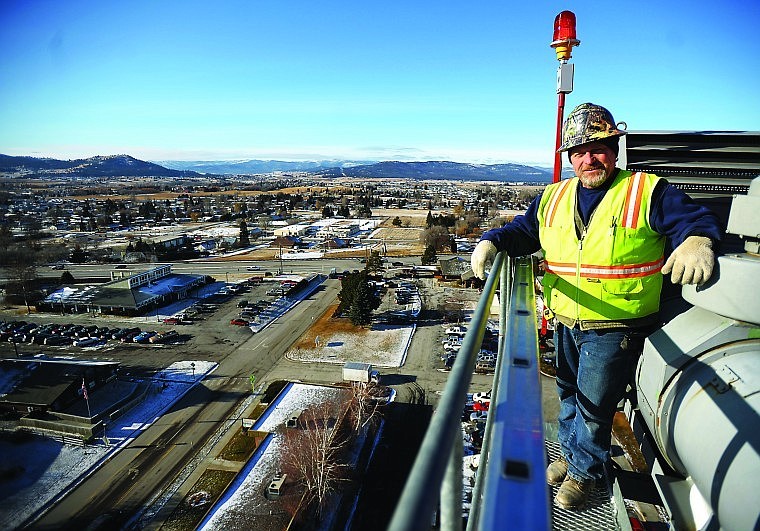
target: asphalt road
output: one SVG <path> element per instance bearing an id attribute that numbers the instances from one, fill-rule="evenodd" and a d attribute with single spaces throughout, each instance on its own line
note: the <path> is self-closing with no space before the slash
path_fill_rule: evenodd
<path id="1" fill-rule="evenodd" d="M 235 347 L 224 346 L 231 350 L 219 362 L 219 367 L 199 385 L 195 386 L 171 409 L 127 447 L 115 455 L 33 524 L 32 529 L 84 529 L 95 524 L 94 529 L 113 529 L 123 525 L 149 501 L 152 495 L 165 487 L 223 422 L 228 419 L 238 403 L 250 393 L 249 374 L 254 373 L 262 380 L 268 380 L 270 371 L 290 346 L 327 307 L 337 296 L 339 285 L 338 281 L 327 281 L 324 286 L 299 304 L 285 316 L 254 336 L 246 329 L 235 328 L 232 332 L 249 334 Z M 197 344 L 194 348 L 205 350 L 205 346 Z"/>
<path id="2" fill-rule="evenodd" d="M 79 351 L 79 357 L 119 360 L 132 374 L 149 375 L 179 360 L 207 360 L 219 362 L 219 367 L 126 448 L 116 454 L 34 523 L 31 529 L 115 529 L 121 527 L 144 508 L 154 496 L 168 485 L 204 444 L 234 413 L 238 404 L 250 393 L 249 374 L 256 375 L 258 388 L 279 379 L 327 383 L 341 381 L 341 364 L 306 364 L 287 360 L 283 354 L 334 301 L 340 288 L 340 281 L 328 279 L 314 293 L 256 335 L 247 328 L 229 325 L 229 320 L 238 314 L 237 302 L 242 298 L 257 300 L 264 297 L 265 286 L 256 286 L 253 292 L 234 297 L 193 325 L 173 327 L 191 339 L 178 345 L 153 346 L 132 344 L 116 344 L 100 351 Z M 395 387 L 400 401 L 411 398 L 422 388 L 430 405 L 435 405 L 449 374 L 438 370 L 443 328 L 438 308 L 445 297 L 443 289 L 437 287 L 431 279 L 422 290 L 425 310 L 412 340 L 404 366 L 395 370 L 383 369 L 383 384 Z M 48 315 L 20 316 L 38 322 L 84 322 L 93 318 L 87 315 Z M 487 390 L 491 385 L 492 375 L 474 375 L 471 391 Z M 172 327 L 146 319 L 140 326 L 144 329 L 168 329 Z M 20 344 L 21 355 L 37 353 L 43 346 Z M 0 345 L 0 354 L 13 357 L 12 345 L 4 343 Z M 116 326 L 101 316 L 95 320 L 99 325 Z M 457 296 L 477 297 L 476 293 L 458 291 Z M 245 267 L 233 263 L 227 267 Z M 67 353 L 77 352 L 69 347 Z"/>
<path id="3" fill-rule="evenodd" d="M 280 271 L 299 274 L 317 273 L 328 274 L 331 268 L 335 268 L 339 271 L 364 268 L 358 258 L 324 258 L 312 260 L 242 260 L 230 261 L 198 260 L 190 262 L 172 262 L 172 271 L 176 273 L 211 275 L 218 280 L 231 281 L 266 272 L 276 273 Z M 64 268 L 76 278 L 95 277 L 108 277 L 111 270 L 142 271 L 165 263 L 111 264 L 86 264 L 66 264 Z M 59 278 L 64 270 L 52 268 L 48 266 L 37 266 L 36 271 L 38 276 L 48 278 Z M 419 257 L 392 257 L 388 261 L 401 262 L 408 266 L 421 264 Z M 4 268 L 0 268 L 0 282 L 10 280 L 10 273 Z M 389 263 L 386 267 L 392 267 Z"/>

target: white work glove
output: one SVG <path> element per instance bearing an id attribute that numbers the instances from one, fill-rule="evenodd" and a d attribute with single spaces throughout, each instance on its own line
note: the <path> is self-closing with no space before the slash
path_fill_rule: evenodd
<path id="1" fill-rule="evenodd" d="M 486 240 L 482 240 L 476 246 L 471 256 L 471 267 L 474 273 L 479 279 L 484 280 L 487 274 L 485 269 L 490 267 L 497 253 L 497 249 L 493 243 Z"/>
<path id="2" fill-rule="evenodd" d="M 689 236 L 674 250 L 661 270 L 663 274 L 671 273 L 671 283 L 676 284 L 702 284 L 710 278 L 714 264 L 714 256 L 711 239 L 703 236 Z"/>

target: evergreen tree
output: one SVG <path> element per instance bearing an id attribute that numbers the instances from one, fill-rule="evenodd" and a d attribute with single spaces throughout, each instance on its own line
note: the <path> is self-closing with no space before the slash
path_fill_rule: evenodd
<path id="1" fill-rule="evenodd" d="M 240 228 L 239 239 L 239 247 L 246 247 L 250 246 L 250 237 L 246 222 L 241 220 L 239 227 Z"/>
<path id="2" fill-rule="evenodd" d="M 84 250 L 77 244 L 71 254 L 71 261 L 75 263 L 83 263 L 86 258 L 86 254 Z"/>
<path id="3" fill-rule="evenodd" d="M 343 316 L 347 313 L 353 324 L 360 325 L 370 324 L 372 312 L 380 306 L 380 298 L 376 296 L 370 286 L 366 269 L 356 273 L 349 274 L 343 277 L 341 291 L 338 295 L 340 302 L 336 313 Z"/>
<path id="4" fill-rule="evenodd" d="M 370 274 L 374 274 L 380 269 L 382 268 L 382 259 L 378 251 L 372 251 L 366 263 L 365 268 Z"/>
<path id="5" fill-rule="evenodd" d="M 349 318 L 354 325 L 363 326 L 370 324 L 372 319 L 372 303 L 375 298 L 370 289 L 368 282 L 364 281 L 357 284 L 352 303 L 349 310 Z"/>
<path id="6" fill-rule="evenodd" d="M 433 264 L 437 261 L 437 257 L 436 250 L 434 245 L 428 245 L 425 249 L 421 258 L 421 265 L 429 265 Z"/>
<path id="7" fill-rule="evenodd" d="M 338 295 L 339 305 L 336 311 L 337 315 L 343 315 L 348 311 L 353 301 L 357 285 L 360 280 L 360 273 L 349 273 L 351 274 L 344 275 L 341 280 L 341 290 Z"/>

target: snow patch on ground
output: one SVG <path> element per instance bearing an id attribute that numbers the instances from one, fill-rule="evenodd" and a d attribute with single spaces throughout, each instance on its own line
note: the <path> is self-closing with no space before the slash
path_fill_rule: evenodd
<path id="1" fill-rule="evenodd" d="M 356 355 L 360 355 L 361 361 L 377 367 L 401 367 L 405 357 L 407 347 L 415 330 L 415 326 L 383 325 L 374 325 L 373 329 L 363 334 L 336 333 L 326 337 L 320 337 L 312 349 L 293 349 L 286 353 L 287 358 L 295 361 L 306 362 L 326 362 L 342 364 L 348 361 L 358 361 Z"/>
<path id="2" fill-rule="evenodd" d="M 275 432 L 294 412 L 306 409 L 310 406 L 335 399 L 347 391 L 336 388 L 324 387 L 295 383 L 287 385 L 266 412 L 254 425 L 255 430 L 273 432 L 257 450 L 225 494 L 197 529 L 209 531 L 219 529 L 238 529 L 241 522 L 249 521 L 251 516 L 256 514 L 267 515 L 275 505 L 264 497 L 264 487 L 278 470 L 280 450 L 280 438 Z"/>

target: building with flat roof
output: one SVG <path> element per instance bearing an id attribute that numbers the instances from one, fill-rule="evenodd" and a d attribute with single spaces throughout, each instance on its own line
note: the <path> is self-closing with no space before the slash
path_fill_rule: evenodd
<path id="1" fill-rule="evenodd" d="M 145 271 L 137 272 L 130 270 L 111 270 L 111 281 L 101 284 L 72 285 L 59 288 L 37 304 L 37 308 L 46 311 L 58 312 L 65 311 L 77 313 L 86 312 L 136 316 L 144 313 L 150 309 L 157 308 L 188 297 L 192 290 L 210 282 L 212 278 L 205 275 L 173 274 L 170 265 L 162 265 Z"/>
<path id="2" fill-rule="evenodd" d="M 33 358 L 35 359 L 10 359 L 0 360 L 0 410 L 14 410 L 18 413 L 25 414 L 35 412 L 57 412 L 64 411 L 76 402 L 83 400 L 83 384 L 90 393 L 115 378 L 120 362 L 105 361 Z"/>

